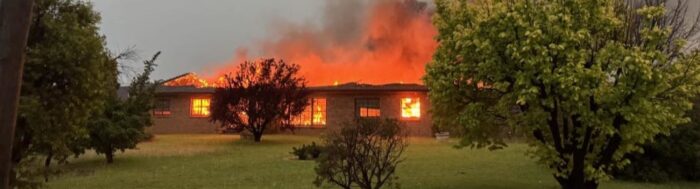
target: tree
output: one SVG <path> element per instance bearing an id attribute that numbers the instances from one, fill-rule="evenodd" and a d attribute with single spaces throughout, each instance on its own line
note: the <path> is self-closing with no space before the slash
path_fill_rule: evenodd
<path id="1" fill-rule="evenodd" d="M 700 52 L 683 47 L 687 38 L 679 33 L 691 33 L 695 28 L 676 27 L 682 20 L 673 16 L 674 11 L 666 12 L 661 1 L 589 0 L 551 1 L 541 0 L 499 1 L 438 0 L 434 22 L 439 32 L 439 46 L 431 63 L 427 65 L 426 84 L 430 89 L 430 99 L 434 106 L 434 116 L 438 123 L 458 126 L 464 131 L 463 146 L 499 148 L 504 147 L 501 126 L 506 125 L 528 134 L 529 142 L 533 147 L 529 154 L 553 171 L 553 175 L 562 187 L 567 189 L 597 188 L 599 182 L 609 178 L 610 171 L 628 164 L 623 155 L 640 150 L 639 145 L 651 141 L 657 134 L 667 134 L 677 125 L 689 121 L 683 115 L 691 106 L 690 99 L 698 93 Z"/>
<path id="2" fill-rule="evenodd" d="M 226 75 L 223 84 L 216 89 L 212 98 L 211 113 L 211 121 L 221 123 L 222 127 L 235 129 L 239 131 L 248 130 L 253 134 L 255 142 L 260 142 L 264 131 L 272 125 L 280 123 L 285 119 L 301 113 L 308 104 L 307 93 L 305 89 L 305 79 L 296 75 L 300 67 L 295 64 L 289 64 L 282 60 L 264 59 L 257 62 L 247 61 L 240 64 L 235 75 Z"/>
<path id="3" fill-rule="evenodd" d="M 11 151 L 14 134 L 21 82 L 22 68 L 24 63 L 26 42 L 29 28 L 33 0 L 5 0 L 0 3 L 0 105 L 0 188 L 9 188 L 10 173 L 11 165 Z"/>
<path id="4" fill-rule="evenodd" d="M 669 136 L 661 135 L 656 136 L 653 143 L 643 145 L 643 152 L 628 154 L 631 164 L 618 171 L 614 174 L 616 178 L 630 179 L 642 181 L 660 182 L 676 180 L 695 181 L 700 181 L 700 100 L 696 99 L 693 109 L 686 114 L 692 119 L 690 123 L 679 126 L 671 132 Z"/>
<path id="5" fill-rule="evenodd" d="M 39 157 L 45 157 L 47 165 L 53 160 L 63 161 L 73 153 L 73 145 L 78 141 L 84 140 L 87 136 L 86 124 L 90 116 L 104 107 L 106 98 L 113 92 L 117 71 L 116 64 L 105 47 L 104 39 L 98 32 L 97 24 L 100 19 L 98 13 L 94 12 L 90 3 L 84 1 L 62 0 L 38 0 L 35 4 L 26 48 L 27 56 L 22 81 L 19 110 L 12 153 L 13 169 L 12 183 L 16 186 L 38 182 L 29 173 L 33 172 L 28 165 Z"/>
<path id="6" fill-rule="evenodd" d="M 324 144 L 321 156 L 317 161 L 317 165 L 315 169 L 317 176 L 314 184 L 320 187 L 325 183 L 334 184 L 346 189 L 357 187 L 364 189 L 379 189 L 386 185 L 391 185 L 397 178 L 394 174 L 399 163 L 402 162 L 401 156 L 407 144 L 404 135 L 401 130 L 402 126 L 399 121 L 392 119 L 361 119 L 354 122 L 345 123 L 341 129 L 333 132 L 324 138 Z"/>
<path id="7" fill-rule="evenodd" d="M 149 81 L 150 75 L 154 70 L 156 60 L 161 52 L 157 52 L 150 61 L 144 61 L 144 71 L 133 79 L 129 89 L 129 95 L 124 101 L 117 96 L 117 92 L 115 89 L 107 102 L 105 109 L 94 117 L 88 127 L 89 131 L 89 146 L 99 154 L 104 154 L 108 164 L 113 162 L 114 153 L 118 150 L 123 151 L 127 149 L 132 149 L 146 137 L 145 128 L 152 125 L 151 115 L 150 112 L 153 107 L 156 84 Z"/>

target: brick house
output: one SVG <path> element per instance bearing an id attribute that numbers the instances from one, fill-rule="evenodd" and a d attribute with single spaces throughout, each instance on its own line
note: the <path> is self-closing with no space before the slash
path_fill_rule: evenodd
<path id="1" fill-rule="evenodd" d="M 427 87 L 416 84 L 396 84 L 374 85 L 353 83 L 339 84 L 341 85 L 307 87 L 310 93 L 309 99 L 311 103 L 304 113 L 294 118 L 292 122 L 295 126 L 294 133 L 311 134 L 321 133 L 325 130 L 339 127 L 342 122 L 356 118 L 368 118 L 377 117 L 398 119 L 405 123 L 409 135 L 416 136 L 430 136 L 432 132 L 432 121 L 429 115 L 430 103 L 427 98 Z M 196 78 L 195 74 L 188 73 L 166 81 L 156 89 L 156 104 L 153 114 L 154 125 L 148 129 L 153 133 L 215 133 L 219 132 L 218 126 L 208 120 L 209 107 L 214 88 L 207 86 L 205 82 Z"/>

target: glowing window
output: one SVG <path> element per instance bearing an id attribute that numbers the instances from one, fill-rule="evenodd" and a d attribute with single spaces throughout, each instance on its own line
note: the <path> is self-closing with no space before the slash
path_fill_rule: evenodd
<path id="1" fill-rule="evenodd" d="M 376 118 L 380 117 L 379 99 L 377 98 L 359 98 L 361 99 L 356 99 L 355 104 L 356 102 L 356 108 L 357 116 L 361 118 Z"/>
<path id="2" fill-rule="evenodd" d="M 167 117 L 171 115 L 170 106 L 170 100 L 168 99 L 157 99 L 153 110 L 153 114 L 158 117 Z"/>
<path id="3" fill-rule="evenodd" d="M 313 115 L 312 124 L 315 125 L 326 125 L 326 99 L 313 99 L 312 108 L 313 106 Z"/>
<path id="4" fill-rule="evenodd" d="M 194 117 L 208 117 L 210 114 L 210 98 L 193 98 L 191 102 L 191 116 Z"/>
<path id="5" fill-rule="evenodd" d="M 300 115 L 295 116 L 292 120 L 292 124 L 298 127 L 321 127 L 326 125 L 326 98 L 314 98 L 310 100 L 309 105 L 305 109 Z"/>
<path id="6" fill-rule="evenodd" d="M 414 120 L 419 119 L 421 114 L 420 109 L 420 100 L 417 98 L 402 98 L 401 101 L 401 117 L 404 119 L 412 119 Z"/>

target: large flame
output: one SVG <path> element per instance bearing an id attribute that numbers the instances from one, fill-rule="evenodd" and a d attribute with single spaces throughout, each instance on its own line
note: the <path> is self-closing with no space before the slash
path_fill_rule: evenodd
<path id="1" fill-rule="evenodd" d="M 300 72 L 308 81 L 310 85 L 331 85 L 338 82 L 387 83 L 421 83 L 420 79 L 424 74 L 425 63 L 429 62 L 437 44 L 433 37 L 437 34 L 436 29 L 431 25 L 430 14 L 426 7 L 426 3 L 413 0 L 385 0 L 368 2 L 364 1 L 337 0 L 328 2 L 323 23 L 320 27 L 290 24 L 275 24 L 275 39 L 262 40 L 255 50 L 260 56 L 250 56 L 248 52 L 254 49 L 241 48 L 232 62 L 223 67 L 215 68 L 214 74 L 209 76 L 215 80 L 225 74 L 233 72 L 239 63 L 244 60 L 254 60 L 265 57 L 280 58 L 288 62 L 299 64 L 301 68 Z"/>

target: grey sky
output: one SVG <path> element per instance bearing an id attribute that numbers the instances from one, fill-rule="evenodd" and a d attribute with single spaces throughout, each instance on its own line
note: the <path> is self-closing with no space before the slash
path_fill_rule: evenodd
<path id="1" fill-rule="evenodd" d="M 192 71 L 200 71 L 218 64 L 222 64 L 232 59 L 237 48 L 251 45 L 256 40 L 265 37 L 270 23 L 281 19 L 296 23 L 317 22 L 322 14 L 324 4 L 323 0 L 237 0 L 233 1 L 215 0 L 92 0 L 95 8 L 102 16 L 101 32 L 107 37 L 108 47 L 112 50 L 118 52 L 133 46 L 142 60 L 148 58 L 157 51 L 163 51 L 157 62 L 159 66 L 154 73 L 154 79 L 166 79 L 175 75 Z"/>
<path id="2" fill-rule="evenodd" d="M 117 53 L 133 46 L 142 60 L 148 58 L 157 51 L 163 51 L 157 62 L 159 66 L 154 73 L 153 79 L 166 79 L 176 75 L 188 72 L 200 72 L 230 62 L 234 57 L 236 49 L 240 47 L 249 47 L 259 40 L 268 36 L 270 25 L 281 20 L 294 23 L 317 23 L 321 21 L 326 0 L 89 0 L 94 3 L 95 9 L 101 13 L 102 17 L 101 31 L 107 38 L 108 47 Z M 696 13 L 700 7 L 700 0 L 690 0 L 690 7 Z M 139 64 L 133 64 L 137 69 Z"/>

